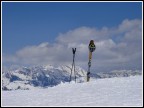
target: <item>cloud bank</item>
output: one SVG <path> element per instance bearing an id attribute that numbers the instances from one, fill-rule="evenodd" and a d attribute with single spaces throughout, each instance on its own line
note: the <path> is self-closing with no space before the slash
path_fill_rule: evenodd
<path id="1" fill-rule="evenodd" d="M 76 65 L 81 66 L 86 69 L 87 69 L 88 56 L 88 45 L 90 40 L 94 40 L 96 45 L 96 50 L 93 54 L 92 61 L 92 67 L 91 67 L 93 72 L 108 71 L 110 71 L 116 69 L 142 69 L 142 21 L 138 19 L 131 20 L 125 19 L 123 22 L 116 27 L 110 27 L 112 28 L 105 27 L 98 29 L 100 28 L 95 28 L 83 26 L 83 27 L 76 28 L 65 33 L 60 33 L 55 40 L 56 41 L 52 44 L 48 43 L 49 42 L 44 42 L 39 45 L 27 46 L 17 51 L 14 55 L 10 55 L 3 53 L 3 63 L 19 64 L 26 65 L 26 64 L 33 65 L 43 65 L 47 64 L 58 65 L 64 65 L 71 64 L 72 62 L 72 48 L 75 47 L 77 48 L 76 56 L 75 61 L 76 61 Z"/>

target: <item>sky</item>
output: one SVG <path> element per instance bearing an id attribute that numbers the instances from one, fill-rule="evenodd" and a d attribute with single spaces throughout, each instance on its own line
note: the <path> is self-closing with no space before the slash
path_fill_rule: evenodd
<path id="1" fill-rule="evenodd" d="M 63 65 L 72 63 L 72 54 L 71 47 L 77 47 L 76 58 L 76 65 L 80 66 L 86 69 L 88 60 L 88 45 L 90 40 L 93 39 L 96 45 L 96 50 L 93 54 L 92 64 L 93 66 L 91 67 L 94 72 L 104 71 L 108 71 L 116 69 L 142 69 L 142 2 L 3 2 L 2 5 L 2 60 L 3 66 L 18 65 L 45 65 L 49 64 L 54 65 Z"/>

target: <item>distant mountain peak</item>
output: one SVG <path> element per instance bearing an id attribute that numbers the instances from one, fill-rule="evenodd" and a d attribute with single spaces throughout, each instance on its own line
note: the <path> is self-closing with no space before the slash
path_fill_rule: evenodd
<path id="1" fill-rule="evenodd" d="M 57 85 L 61 83 L 62 82 L 68 82 L 70 81 L 71 67 L 72 69 L 71 65 L 69 65 L 53 66 L 48 64 L 48 65 L 35 66 L 29 67 L 22 66 L 15 69 L 9 70 L 7 71 L 3 70 L 2 75 L 2 82 L 3 90 L 7 90 L 20 89 L 30 89 L 34 87 L 49 87 Z M 105 73 L 104 72 L 98 73 L 91 73 L 91 79 L 99 78 L 103 78 L 120 77 L 127 77 L 133 75 L 141 75 L 142 72 L 138 70 L 132 71 L 134 70 L 113 70 L 113 71 Z M 85 82 L 87 73 L 85 70 L 78 66 L 76 66 L 75 69 L 76 76 L 77 80 L 77 82 Z M 73 81 L 75 77 L 74 74 L 74 69 L 72 72 L 72 79 Z"/>
<path id="2" fill-rule="evenodd" d="M 29 89 L 32 87 L 45 87 L 54 86 L 60 84 L 62 82 L 69 82 L 70 78 L 71 71 L 71 67 L 69 66 L 61 66 L 55 67 L 51 65 L 42 65 L 42 66 L 24 67 L 18 67 L 17 69 L 9 71 L 3 72 L 3 88 L 6 89 L 17 89 L 21 88 Z M 81 77 L 83 77 L 83 74 L 84 72 L 86 76 L 86 71 L 85 71 L 81 68 L 77 66 L 76 69 L 76 76 L 78 80 Z M 72 74 L 72 79 L 74 79 L 74 74 Z M 27 87 L 26 85 L 29 85 L 28 88 Z"/>

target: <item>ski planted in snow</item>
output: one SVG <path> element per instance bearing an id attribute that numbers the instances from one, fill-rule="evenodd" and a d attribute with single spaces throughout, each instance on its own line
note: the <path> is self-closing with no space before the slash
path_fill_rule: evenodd
<path id="1" fill-rule="evenodd" d="M 90 78 L 90 70 L 92 57 L 92 52 L 95 51 L 96 47 L 93 40 L 91 40 L 88 47 L 89 49 L 89 56 L 88 67 L 87 78 L 87 82 L 89 82 Z"/>

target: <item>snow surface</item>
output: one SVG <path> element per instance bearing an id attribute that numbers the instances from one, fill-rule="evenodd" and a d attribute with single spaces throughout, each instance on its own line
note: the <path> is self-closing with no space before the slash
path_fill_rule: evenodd
<path id="1" fill-rule="evenodd" d="M 2 106 L 142 106 L 142 80 L 142 76 L 133 76 L 129 77 L 121 77 L 100 79 L 94 80 L 89 81 L 91 82 L 79 83 L 70 82 L 72 83 L 62 83 L 56 86 L 43 89 L 41 88 L 34 88 L 30 90 L 20 90 L 6 91 L 2 91 Z"/>

